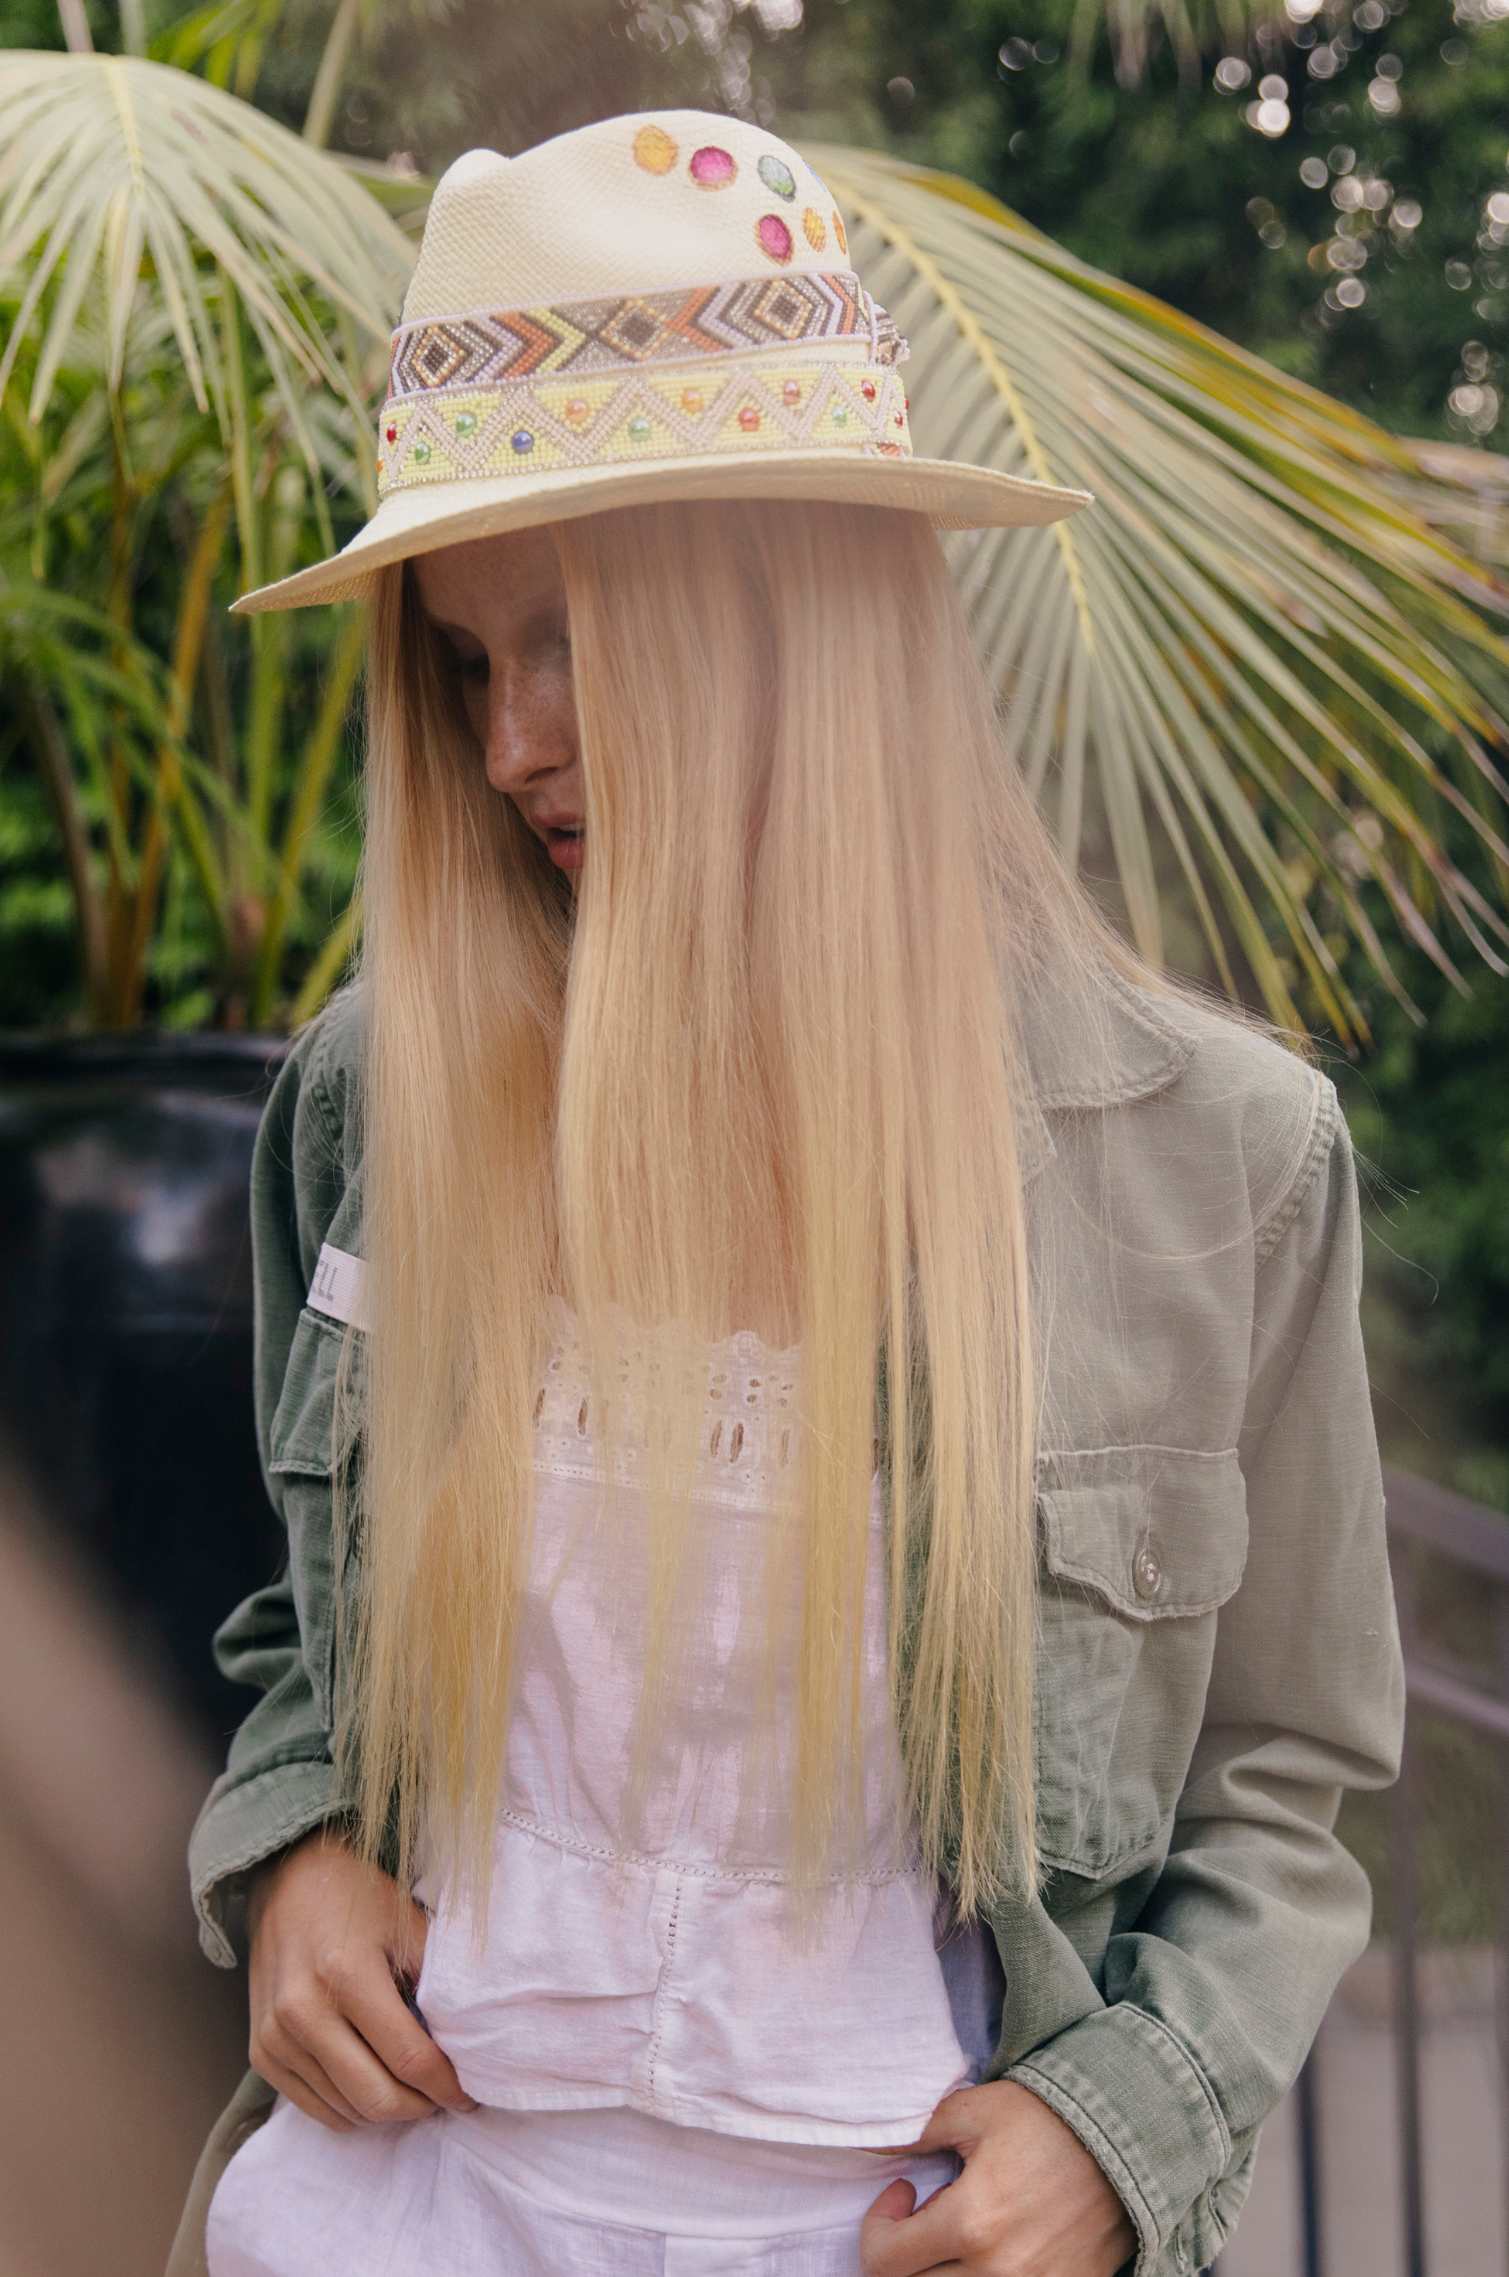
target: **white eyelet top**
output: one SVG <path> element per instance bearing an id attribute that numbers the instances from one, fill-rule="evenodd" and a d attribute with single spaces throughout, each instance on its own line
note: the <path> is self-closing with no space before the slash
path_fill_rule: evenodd
<path id="1" fill-rule="evenodd" d="M 688 1676 L 666 1710 L 643 1817 L 631 1836 L 626 1819 L 627 1737 L 638 1692 L 648 1577 L 639 1549 L 644 1502 L 630 1468 L 610 1481 L 595 1457 L 573 1316 L 555 1299 L 554 1346 L 536 1404 L 535 1521 L 503 1786 L 499 1802 L 485 1953 L 475 1959 L 468 1923 L 429 1870 L 413 1886 L 432 1916 L 414 2002 L 469 2093 L 497 2111 L 627 2106 L 673 2122 L 773 2141 L 886 2146 L 914 2140 L 942 2095 L 978 2076 L 993 2037 L 984 2012 L 996 1957 L 986 1932 L 956 1932 L 940 1955 L 941 1892 L 922 1868 L 900 1798 L 900 1765 L 884 1682 L 885 1587 L 880 1476 L 874 1478 L 867 1610 L 864 1850 L 806 1941 L 791 1935 L 784 1804 L 794 1683 L 782 1669 L 773 1705 L 762 1704 L 753 1589 L 763 1585 L 763 1544 L 775 1502 L 794 1492 L 798 1350 L 775 1351 L 745 1330 L 712 1347 L 691 1523 L 704 1553 L 688 1591 Z"/>

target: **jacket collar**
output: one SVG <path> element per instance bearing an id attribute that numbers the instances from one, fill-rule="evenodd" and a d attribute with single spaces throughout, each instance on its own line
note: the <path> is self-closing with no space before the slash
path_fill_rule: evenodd
<path id="1" fill-rule="evenodd" d="M 1019 1102 L 1019 1144 L 1024 1182 L 1034 1177 L 1057 1152 L 1047 1116 L 1059 1110 L 1096 1109 L 1149 1097 L 1176 1080 L 1194 1051 L 1198 1032 L 1191 1010 L 1179 1000 L 1158 995 L 1105 966 L 1108 1017 L 1103 1035 L 1091 1036 L 1082 1017 L 1076 1017 L 1066 995 L 1049 980 L 1040 980 L 1023 995 L 1018 1014 L 1018 1031 L 1029 1077 L 1025 1098 Z"/>

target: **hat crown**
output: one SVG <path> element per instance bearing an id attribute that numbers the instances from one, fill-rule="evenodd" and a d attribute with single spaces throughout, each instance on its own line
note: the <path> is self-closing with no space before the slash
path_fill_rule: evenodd
<path id="1" fill-rule="evenodd" d="M 512 158 L 482 147 L 461 153 L 438 179 L 401 314 L 404 325 L 484 308 L 501 309 L 691 286 L 763 274 L 819 273 L 849 266 L 845 223 L 825 183 L 794 147 L 765 128 L 719 112 L 684 107 L 625 114 L 558 134 Z"/>

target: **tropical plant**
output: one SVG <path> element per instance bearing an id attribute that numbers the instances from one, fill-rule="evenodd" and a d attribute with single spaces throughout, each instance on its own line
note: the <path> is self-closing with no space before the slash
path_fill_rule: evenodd
<path id="1" fill-rule="evenodd" d="M 0 363 L 5 485 L 0 520 L 6 679 L 53 797 L 74 890 L 87 1015 L 95 1025 L 130 1024 L 141 1016 L 166 869 L 172 857 L 190 861 L 209 926 L 220 1016 L 262 1022 L 281 1004 L 283 952 L 361 658 L 352 621 L 314 639 L 283 616 L 253 622 L 244 672 L 211 674 L 225 592 L 278 576 L 311 541 L 324 551 L 338 544 L 327 493 L 375 502 L 375 446 L 367 402 L 384 375 L 390 314 L 412 261 L 412 243 L 348 163 L 331 157 L 213 85 L 147 58 L 23 51 L 0 57 L 0 282 L 15 311 Z M 93 837 L 98 864 L 79 858 Z"/>
<path id="2" fill-rule="evenodd" d="M 1461 508 L 1457 469 L 1066 253 L 974 184 L 882 154 L 806 146 L 849 218 L 854 259 L 913 346 L 917 446 L 1083 485 L 1098 506 L 1044 532 L 951 536 L 983 651 L 1014 698 L 1017 742 L 1034 791 L 1050 801 L 1061 847 L 1078 859 L 1093 777 L 1132 931 L 1147 954 L 1162 957 L 1162 900 L 1151 823 L 1173 850 L 1218 973 L 1237 992 L 1227 930 L 1239 943 L 1272 1011 L 1300 1025 L 1288 974 L 1270 944 L 1263 914 L 1278 917 L 1313 992 L 1344 1040 L 1366 1035 L 1366 1019 L 1313 905 L 1325 894 L 1395 996 L 1408 1001 L 1358 887 L 1371 877 L 1401 929 L 1454 978 L 1462 977 L 1430 918 L 1445 911 L 1498 973 L 1509 931 L 1501 911 L 1445 851 L 1435 822 L 1447 806 L 1468 819 L 1502 888 L 1509 851 L 1496 826 L 1507 785 L 1493 755 L 1509 741 L 1506 584 L 1446 533 Z"/>

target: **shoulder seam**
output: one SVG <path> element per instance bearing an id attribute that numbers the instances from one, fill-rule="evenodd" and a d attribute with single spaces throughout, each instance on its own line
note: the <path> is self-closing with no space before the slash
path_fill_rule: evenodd
<path id="1" fill-rule="evenodd" d="M 1255 1228 L 1255 1263 L 1263 1263 L 1298 1212 L 1323 1162 L 1329 1156 L 1341 1119 L 1339 1095 L 1332 1079 L 1321 1069 L 1311 1067 L 1313 1083 L 1310 1122 L 1295 1175 L 1279 1199 Z"/>
<path id="2" fill-rule="evenodd" d="M 328 1085 L 328 1057 L 333 1023 L 325 1015 L 335 1001 L 333 994 L 314 1017 L 319 1027 L 311 1057 L 311 1091 L 333 1151 L 339 1152 L 342 1136 Z"/>

